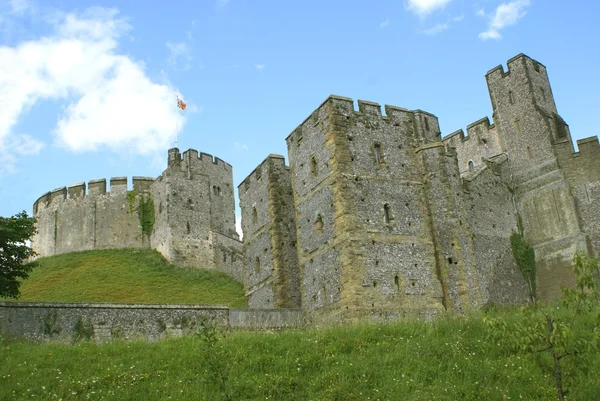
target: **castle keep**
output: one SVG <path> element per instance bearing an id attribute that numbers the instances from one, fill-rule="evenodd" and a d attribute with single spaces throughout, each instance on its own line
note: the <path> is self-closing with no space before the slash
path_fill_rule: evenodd
<path id="1" fill-rule="evenodd" d="M 85 184 L 54 190 L 33 204 L 39 232 L 32 245 L 42 255 L 86 249 L 130 246 L 155 248 L 174 263 L 220 269 L 245 283 L 249 308 L 301 308 L 315 320 L 397 319 L 406 316 L 433 316 L 446 310 L 463 311 L 489 304 L 525 303 L 530 297 L 529 285 L 516 265 L 509 238 L 521 225 L 525 237 L 535 248 L 537 270 L 537 297 L 543 300 L 558 297 L 560 286 L 572 284 L 571 261 L 576 249 L 600 256 L 600 147 L 596 136 L 577 141 L 579 151 L 575 153 L 568 126 L 557 112 L 545 66 L 522 54 L 508 61 L 507 72 L 500 65 L 486 74 L 493 112 L 493 123 L 484 118 L 442 139 L 437 118 L 428 112 L 384 105 L 359 100 L 357 111 L 351 99 L 332 95 L 286 138 L 290 166 L 281 155 L 269 155 L 238 187 L 244 237 L 243 245 L 235 232 L 234 201 L 231 165 L 190 149 L 181 156 L 176 148 L 169 151 L 168 167 L 157 180 L 133 177 L 133 191 L 127 192 L 125 178 L 111 178 L 110 192 L 106 192 L 106 181 L 91 181 L 86 192 Z"/>
<path id="2" fill-rule="evenodd" d="M 34 216 L 38 218 L 38 234 L 33 238 L 32 247 L 41 256 L 93 249 L 136 247 L 156 249 L 171 262 L 185 266 L 199 266 L 219 269 L 242 282 L 242 244 L 235 229 L 234 195 L 231 165 L 208 154 L 190 150 L 181 154 L 178 149 L 170 149 L 168 153 L 168 168 L 157 178 L 133 177 L 133 191 L 127 191 L 127 177 L 110 178 L 110 192 L 105 179 L 89 181 L 87 191 L 84 183 L 56 189 L 44 195 L 33 204 Z"/>

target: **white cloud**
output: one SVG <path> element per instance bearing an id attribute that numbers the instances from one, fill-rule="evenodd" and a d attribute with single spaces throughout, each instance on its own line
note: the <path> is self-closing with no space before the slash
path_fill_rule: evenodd
<path id="1" fill-rule="evenodd" d="M 531 4 L 530 0 L 517 0 L 499 5 L 491 16 L 487 16 L 483 10 L 480 10 L 476 13 L 481 16 L 485 16 L 491 19 L 488 30 L 480 33 L 479 36 L 482 40 L 493 39 L 501 39 L 502 37 L 499 31 L 505 27 L 514 25 L 527 13 L 523 10 Z"/>
<path id="2" fill-rule="evenodd" d="M 5 137 L 0 143 L 0 176 L 7 174 L 16 172 L 17 170 L 15 166 L 17 162 L 17 156 L 37 155 L 44 147 L 46 145 L 42 142 L 26 134 L 18 135 L 11 134 Z"/>
<path id="3" fill-rule="evenodd" d="M 255 68 L 258 70 L 263 70 L 266 66 L 263 64 L 255 64 Z"/>
<path id="4" fill-rule="evenodd" d="M 176 91 L 168 84 L 156 84 L 147 77 L 143 64 L 126 55 L 117 52 L 118 42 L 121 37 L 126 35 L 130 27 L 124 19 L 118 17 L 118 11 L 113 9 L 93 8 L 85 10 L 82 14 L 69 14 L 55 15 L 51 21 L 55 29 L 53 34 L 41 38 L 20 43 L 14 47 L 0 46 L 0 144 L 0 149 L 4 148 L 16 138 L 12 132 L 15 125 L 28 109 L 37 103 L 49 99 L 68 102 L 53 132 L 55 142 L 70 151 L 79 152 L 106 149 L 144 154 L 161 151 L 173 144 L 176 131 L 183 126 L 183 116 L 176 111 Z M 35 148 L 32 137 L 21 136 L 19 140 L 29 148 Z"/>
<path id="5" fill-rule="evenodd" d="M 390 20 L 388 19 L 384 20 L 386 21 L 381 22 L 379 26 L 383 29 L 384 28 L 390 25 Z"/>
<path id="6" fill-rule="evenodd" d="M 180 70 L 187 70 L 191 69 L 191 62 L 192 58 L 191 54 L 191 50 L 189 46 L 186 42 L 181 42 L 175 43 L 167 42 L 166 46 L 169 50 L 168 64 L 172 67 L 174 67 Z"/>
<path id="7" fill-rule="evenodd" d="M 428 29 L 423 31 L 424 34 L 429 35 L 435 35 L 449 28 L 449 25 L 446 23 L 442 24 L 438 24 Z"/>
<path id="8" fill-rule="evenodd" d="M 464 14 L 462 14 L 460 15 L 452 18 L 453 23 L 454 22 L 461 22 L 464 18 Z"/>
<path id="9" fill-rule="evenodd" d="M 453 0 L 408 0 L 408 4 L 405 6 L 408 10 L 413 12 L 422 17 L 424 17 L 433 12 L 439 9 L 443 8 Z"/>

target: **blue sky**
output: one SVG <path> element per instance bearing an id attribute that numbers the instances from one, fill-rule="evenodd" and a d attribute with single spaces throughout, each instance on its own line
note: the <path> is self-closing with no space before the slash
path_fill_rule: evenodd
<path id="1" fill-rule="evenodd" d="M 177 132 L 180 150 L 192 148 L 215 155 L 234 165 L 234 182 L 236 186 L 270 153 L 286 154 L 285 137 L 330 94 L 429 111 L 439 117 L 443 136 L 492 113 L 484 76 L 487 71 L 522 52 L 547 66 L 559 112 L 569 124 L 575 139 L 599 134 L 593 115 L 600 110 L 600 81 L 595 70 L 600 63 L 598 47 L 600 4 L 591 1 L 525 0 L 446 0 L 314 1 L 189 0 L 170 1 L 0 0 L 0 215 L 7 216 L 26 209 L 31 215 L 33 201 L 49 190 L 92 179 L 116 176 L 158 176 L 166 166 L 167 149 L 174 145 Z M 189 104 L 183 113 L 175 107 L 177 94 Z"/>

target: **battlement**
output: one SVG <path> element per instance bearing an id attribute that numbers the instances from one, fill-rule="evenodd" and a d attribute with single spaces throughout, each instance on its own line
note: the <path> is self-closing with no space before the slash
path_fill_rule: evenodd
<path id="1" fill-rule="evenodd" d="M 214 168 L 214 166 L 219 166 L 230 172 L 232 171 L 232 166 L 224 160 L 207 153 L 198 151 L 190 148 L 181 154 L 178 148 L 172 148 L 168 150 L 168 167 L 177 166 L 181 165 L 182 161 L 190 165 L 195 165 L 199 160 L 201 164 L 210 168 Z"/>
<path id="2" fill-rule="evenodd" d="M 421 120 L 418 124 L 428 131 L 431 124 L 433 130 L 439 131 L 439 127 L 438 119 L 434 114 L 419 109 L 411 110 L 397 106 L 387 105 L 382 106 L 386 114 L 382 114 L 382 108 L 380 104 L 375 102 L 360 100 L 356 100 L 357 108 L 353 99 L 335 95 L 331 95 L 321 103 L 318 108 L 314 111 L 295 129 L 285 138 L 288 142 L 293 138 L 298 138 L 301 134 L 303 128 L 310 125 L 315 126 L 320 123 L 318 115 L 331 113 L 349 118 L 354 116 L 371 117 L 398 126 L 403 122 L 408 120 L 412 121 Z M 423 118 L 428 119 L 427 123 Z M 439 136 L 439 132 L 434 133 Z"/>
<path id="3" fill-rule="evenodd" d="M 490 124 L 489 117 L 484 117 L 466 126 L 467 134 L 466 136 L 463 129 L 459 129 L 442 138 L 443 142 L 447 143 L 450 141 L 454 142 L 456 136 L 456 139 L 460 139 L 461 143 L 469 140 L 473 137 L 473 133 L 482 132 L 487 132 L 491 130 L 495 129 L 495 124 Z"/>
<path id="4" fill-rule="evenodd" d="M 98 179 L 90 180 L 87 185 L 87 192 L 85 182 L 76 183 L 67 187 L 61 187 L 53 190 L 43 195 L 35 201 L 33 207 L 34 215 L 37 213 L 40 207 L 46 207 L 55 202 L 62 202 L 68 199 L 75 200 L 82 200 L 88 197 L 124 195 L 127 191 L 128 181 L 128 177 L 112 177 L 110 180 L 110 191 L 107 191 L 107 179 Z M 151 177 L 141 177 L 137 176 L 132 178 L 132 184 L 135 191 L 142 192 L 147 192 L 155 179 Z"/>
<path id="5" fill-rule="evenodd" d="M 598 154 L 600 158 L 600 144 L 597 136 L 592 136 L 586 138 L 580 139 L 576 141 L 579 151 L 575 153 L 584 154 Z"/>
<path id="6" fill-rule="evenodd" d="M 247 191 L 250 187 L 252 183 L 261 180 L 264 174 L 268 172 L 266 170 L 268 167 L 268 162 L 272 160 L 279 162 L 285 166 L 285 157 L 281 155 L 277 154 L 270 154 L 238 185 L 238 192 L 244 191 L 243 192 Z M 289 168 L 287 165 L 286 167 L 288 170 Z"/>
<path id="7" fill-rule="evenodd" d="M 505 77 L 510 75 L 513 70 L 517 67 L 518 62 L 524 63 L 533 67 L 537 71 L 546 71 L 546 67 L 542 64 L 528 56 L 522 53 L 520 53 L 507 61 L 507 68 L 506 72 L 501 64 L 488 71 L 486 74 L 486 79 L 494 77 Z"/>

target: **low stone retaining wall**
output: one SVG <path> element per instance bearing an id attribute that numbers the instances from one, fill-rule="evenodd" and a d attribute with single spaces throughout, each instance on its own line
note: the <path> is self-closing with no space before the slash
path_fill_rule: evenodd
<path id="1" fill-rule="evenodd" d="M 121 304 L 46 303 L 28 302 L 0 302 L 0 331 L 18 337 L 22 337 L 38 342 L 57 342 L 70 343 L 83 339 L 92 339 L 98 343 L 119 339 L 128 340 L 141 339 L 152 342 L 165 338 L 185 336 L 197 331 L 203 322 L 224 330 L 263 330 L 299 327 L 303 325 L 302 313 L 298 310 L 230 310 L 227 306 L 217 305 L 167 305 Z"/>
<path id="2" fill-rule="evenodd" d="M 255 309 L 241 310 L 230 310 L 229 319 L 229 328 L 232 330 L 258 330 L 281 329 L 302 328 L 305 324 L 304 316 L 301 310 L 288 309 L 276 310 Z"/>

